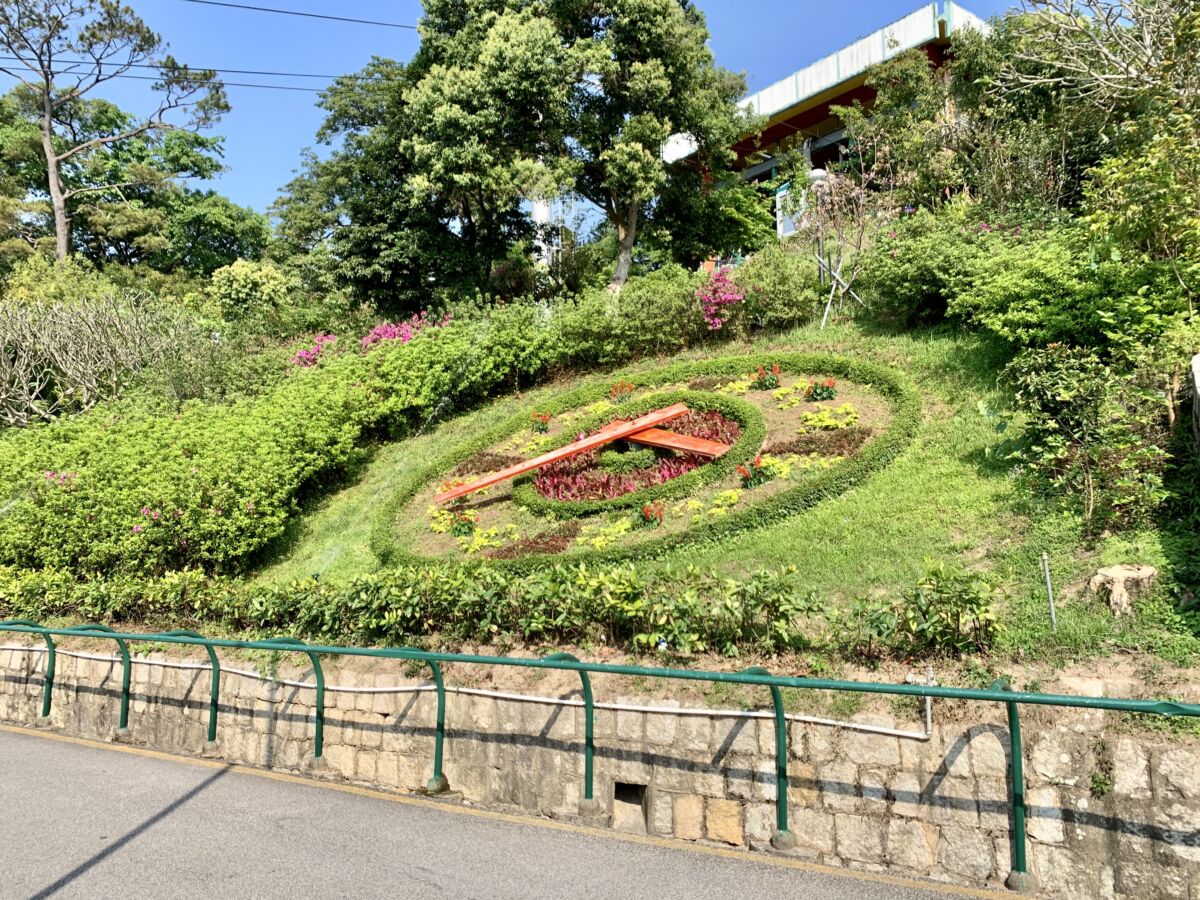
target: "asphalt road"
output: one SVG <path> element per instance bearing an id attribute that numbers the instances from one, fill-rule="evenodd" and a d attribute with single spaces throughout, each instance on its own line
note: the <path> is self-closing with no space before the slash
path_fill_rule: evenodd
<path id="1" fill-rule="evenodd" d="M 955 895 L 941 888 L 903 885 L 648 842 L 624 840 L 595 831 L 546 827 L 535 820 L 482 816 L 427 801 L 399 802 L 366 792 L 353 793 L 237 770 L 0 730 L 0 897 L 269 897 L 556 898 L 647 898 L 787 898 L 927 900 Z"/>

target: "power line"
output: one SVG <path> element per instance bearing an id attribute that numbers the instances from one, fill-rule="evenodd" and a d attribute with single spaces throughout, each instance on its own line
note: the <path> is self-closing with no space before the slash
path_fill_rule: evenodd
<path id="1" fill-rule="evenodd" d="M 194 84 L 203 85 L 220 85 L 226 87 L 241 87 L 313 93 L 323 93 L 325 89 L 312 88 L 296 86 L 241 82 L 219 81 L 195 81 Z M 117 78 L 148 81 L 162 81 L 160 77 L 140 75 L 119 74 L 106 77 Z M 0 74 L 6 74 L 11 77 L 18 78 L 11 73 L 0 69 Z"/>
<path id="2" fill-rule="evenodd" d="M 363 79 L 370 77 L 355 74 L 347 75 L 339 75 L 240 69 L 203 66 L 192 66 L 192 70 L 210 70 L 229 74 L 303 78 L 310 78 L 328 80 L 334 80 L 340 78 Z M 121 68 L 161 69 L 161 65 L 152 63 L 118 63 L 113 66 Z M 70 66 L 94 66 L 96 62 L 87 60 L 55 60 L 59 63 Z M 19 57 L 0 55 L 0 60 L 19 62 L 23 60 Z M 67 71 L 61 74 L 72 74 Z"/>
<path id="3" fill-rule="evenodd" d="M 418 28 L 414 25 L 344 17 L 292 10 L 235 3 L 222 0 L 182 0 L 185 2 L 247 10 L 280 14 L 352 23 L 413 30 Z"/>

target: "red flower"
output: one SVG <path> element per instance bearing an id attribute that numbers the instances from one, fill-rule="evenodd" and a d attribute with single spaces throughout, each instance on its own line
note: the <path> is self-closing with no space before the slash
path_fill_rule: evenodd
<path id="1" fill-rule="evenodd" d="M 762 465 L 762 458 L 761 454 L 755 456 L 753 464 L 755 468 L 760 468 Z"/>
<path id="2" fill-rule="evenodd" d="M 772 366 L 772 373 L 778 377 L 781 373 L 781 369 L 778 363 L 774 363 Z"/>
<path id="3" fill-rule="evenodd" d="M 750 478 L 750 474 L 749 470 L 744 465 L 740 464 L 737 466 L 737 470 L 740 476 L 744 478 Z"/>

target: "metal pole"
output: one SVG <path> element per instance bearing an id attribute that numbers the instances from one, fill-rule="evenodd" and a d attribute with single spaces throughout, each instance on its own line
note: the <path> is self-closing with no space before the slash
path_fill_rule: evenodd
<path id="1" fill-rule="evenodd" d="M 1051 623 L 1052 632 L 1057 632 L 1056 612 L 1054 596 L 1049 565 L 1048 553 L 1044 550 L 1041 554 L 1041 561 L 1045 585 L 1048 601 L 1049 614 Z"/>
<path id="2" fill-rule="evenodd" d="M 1026 850 L 1027 841 L 1025 788 L 1023 772 L 1023 751 L 1018 704 L 1010 701 L 1006 703 L 1007 716 L 1010 735 L 1010 796 L 1012 811 L 1013 866 L 1006 880 L 1006 887 L 1024 893 L 1030 893 L 1036 890 L 1036 883 L 1028 869 Z M 998 679 L 990 686 L 996 690 L 1010 691 L 1011 687 L 1005 679 Z"/>

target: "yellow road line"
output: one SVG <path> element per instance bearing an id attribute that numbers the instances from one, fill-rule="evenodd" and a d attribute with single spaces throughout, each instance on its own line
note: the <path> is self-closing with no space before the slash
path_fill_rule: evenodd
<path id="1" fill-rule="evenodd" d="M 917 880 L 879 873 L 869 873 L 827 866 L 786 857 L 704 845 L 663 837 L 632 834 L 557 821 L 460 806 L 415 795 L 400 794 L 348 784 L 314 779 L 207 758 L 183 756 L 126 744 L 115 744 L 29 728 L 0 724 L 0 731 L 80 746 L 130 754 L 141 757 L 197 767 L 226 769 L 238 774 L 401 804 L 494 821 L 612 840 L 752 863 L 807 871 L 827 876 L 922 890 L 958 897 L 981 898 L 988 900 L 1013 897 L 1010 893 Z"/>

